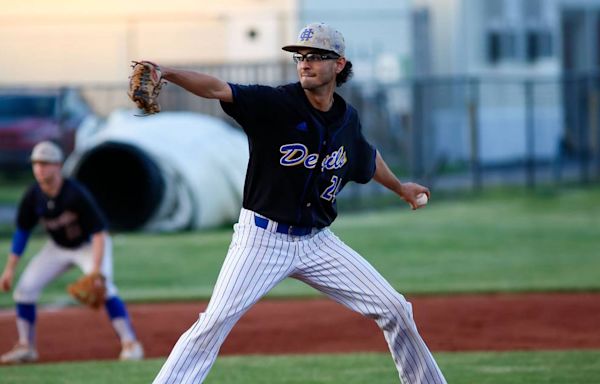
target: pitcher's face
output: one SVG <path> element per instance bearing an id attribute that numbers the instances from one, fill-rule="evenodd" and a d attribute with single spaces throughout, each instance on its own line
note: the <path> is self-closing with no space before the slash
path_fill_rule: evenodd
<path id="1" fill-rule="evenodd" d="M 336 55 L 332 53 L 325 53 L 317 51 L 312 51 L 308 49 L 298 51 L 293 57 L 297 64 L 297 73 L 302 87 L 307 90 L 313 90 L 325 86 L 330 86 L 331 83 L 335 84 L 336 75 L 344 68 L 345 62 L 345 58 Z"/>

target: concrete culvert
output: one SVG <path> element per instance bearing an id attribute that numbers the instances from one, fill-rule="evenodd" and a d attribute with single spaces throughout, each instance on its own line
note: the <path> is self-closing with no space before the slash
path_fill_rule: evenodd
<path id="1" fill-rule="evenodd" d="M 80 128 L 75 150 L 65 163 L 65 173 L 77 179 L 89 189 L 106 215 L 112 230 L 176 231 L 180 230 L 212 227 L 235 222 L 241 207 L 244 178 L 248 160 L 248 142 L 244 133 L 219 119 L 189 112 L 165 112 L 149 117 L 135 117 L 133 111 L 116 111 L 105 120 L 94 119 Z"/>
<path id="2" fill-rule="evenodd" d="M 153 215 L 159 208 L 165 193 L 165 181 L 159 167 L 145 152 L 130 144 L 111 142 L 107 142 L 94 147 L 83 155 L 74 171 L 73 176 L 87 187 L 93 195 L 110 222 L 110 228 L 118 230 L 133 230 L 141 228 Z"/>

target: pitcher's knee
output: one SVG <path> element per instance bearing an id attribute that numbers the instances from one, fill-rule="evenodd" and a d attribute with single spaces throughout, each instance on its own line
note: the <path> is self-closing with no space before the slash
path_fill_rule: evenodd
<path id="1" fill-rule="evenodd" d="M 209 333 L 211 334 L 216 333 L 220 334 L 223 333 L 227 334 L 240 317 L 238 316 L 234 316 L 221 313 L 211 312 L 200 313 L 197 323 L 195 333 L 198 338 L 201 334 L 205 334 Z"/>
<path id="2" fill-rule="evenodd" d="M 412 328 L 414 324 L 412 309 L 412 305 L 404 299 L 404 297 L 398 294 L 383 302 L 382 305 L 383 310 L 380 316 L 377 316 L 376 320 L 378 324 L 384 331 L 398 326 L 401 328 Z"/>
<path id="3" fill-rule="evenodd" d="M 198 321 L 199 326 L 203 328 L 210 329 L 217 327 L 222 323 L 223 319 L 215 314 L 213 314 L 204 312 L 199 314 Z"/>

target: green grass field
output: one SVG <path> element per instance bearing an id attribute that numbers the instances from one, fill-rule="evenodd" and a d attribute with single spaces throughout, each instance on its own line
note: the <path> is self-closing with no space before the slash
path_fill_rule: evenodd
<path id="1" fill-rule="evenodd" d="M 600 289 L 600 259 L 598 255 L 600 219 L 600 188 L 567 190 L 552 194 L 529 195 L 521 191 L 515 196 L 491 196 L 451 201 L 431 202 L 427 208 L 415 212 L 401 206 L 370 213 L 342 215 L 333 226 L 335 232 L 377 267 L 398 290 L 406 294 L 517 291 L 594 291 Z M 118 234 L 114 236 L 115 252 L 115 279 L 124 297 L 129 300 L 143 301 L 208 298 L 230 241 L 232 231 L 230 227 L 224 229 L 173 234 Z M 270 296 L 314 296 L 316 291 L 289 279 L 274 290 Z M 79 272 L 73 271 L 50 286 L 41 298 L 43 302 L 68 300 L 63 288 Z M 26 260 L 40 248 L 43 237 L 34 236 L 26 252 Z M 0 295 L 0 308 L 12 305 L 10 295 Z M 9 249 L 10 239 L 7 235 L 0 240 L 0 249 Z M 20 269 L 26 265 L 25 260 L 20 263 Z"/>
<path id="2" fill-rule="evenodd" d="M 372 262 L 399 291 L 406 294 L 484 292 L 567 291 L 598 291 L 600 287 L 599 229 L 600 225 L 600 188 L 566 189 L 549 193 L 529 193 L 517 189 L 513 195 L 492 193 L 470 198 L 436 201 L 435 196 L 427 208 L 415 212 L 400 207 L 360 214 L 343 214 L 333 228 L 338 235 Z M 115 234 L 115 279 L 124 297 L 130 301 L 182 300 L 208 298 L 231 237 L 231 228 L 175 234 Z M 207 383 L 389 383 L 398 381 L 389 355 L 360 354 L 333 356 L 240 357 L 220 357 Z M 436 354 L 450 383 L 528 384 L 535 383 L 593 383 L 600 377 L 600 351 L 563 351 L 557 352 L 473 353 Z M 0 383 L 149 383 L 160 367 L 161 361 L 148 360 L 137 365 L 114 362 L 95 362 L 0 368 Z M 290 279 L 271 292 L 271 297 L 314 296 L 316 292 Z M 64 302 L 68 300 L 64 290 L 65 283 L 75 278 L 76 272 L 71 272 L 46 289 L 42 302 Z M 26 260 L 40 248 L 42 238 L 35 235 L 26 253 Z M 13 305 L 8 294 L 0 295 L 0 308 Z M 0 247 L 8 250 L 10 238 L 2 237 Z"/>
<path id="3" fill-rule="evenodd" d="M 20 172 L 12 172 L 10 177 L 5 173 L 0 173 L 0 204 L 14 204 L 18 202 L 26 188 L 29 184 L 35 182 L 31 170 L 27 170 Z"/>
<path id="4" fill-rule="evenodd" d="M 397 374 L 389 354 L 351 354 L 347 355 L 243 356 L 223 356 L 218 359 L 207 379 L 206 383 L 231 384 L 365 384 L 385 384 L 398 382 Z M 590 384 L 595 382 L 600 375 L 600 351 L 580 351 L 554 352 L 469 353 L 440 353 L 435 356 L 449 383 L 478 384 Z M 107 384 L 125 384 L 150 383 L 160 368 L 164 359 L 152 359 L 137 363 L 112 362 L 108 361 L 77 363 L 43 364 L 24 367 L 0 367 L 0 376 L 2 384 Z"/>

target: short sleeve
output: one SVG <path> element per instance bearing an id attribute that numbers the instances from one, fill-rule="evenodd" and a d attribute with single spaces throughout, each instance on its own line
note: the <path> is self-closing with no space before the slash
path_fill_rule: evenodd
<path id="1" fill-rule="evenodd" d="M 269 124 L 264 124 L 282 109 L 278 108 L 281 103 L 281 93 L 277 88 L 261 85 L 241 85 L 229 83 L 233 96 L 233 100 L 231 103 L 225 102 L 221 102 L 221 106 L 224 112 L 233 118 L 243 129 L 246 133 L 250 136 L 260 133 Z"/>
<path id="2" fill-rule="evenodd" d="M 362 184 L 368 183 L 371 180 L 375 173 L 376 155 L 376 150 L 364 137 L 361 132 L 357 140 L 356 153 L 356 162 L 353 174 L 353 181 Z"/>
<path id="3" fill-rule="evenodd" d="M 30 231 L 37 224 L 39 220 L 39 215 L 36 213 L 35 204 L 36 206 L 35 191 L 36 186 L 32 186 L 24 195 L 19 204 L 16 217 L 16 226 L 25 230 Z"/>
<path id="4" fill-rule="evenodd" d="M 88 233 L 93 234 L 105 230 L 107 226 L 106 224 L 106 220 L 102 212 L 91 195 L 83 186 L 78 184 L 77 186 L 78 192 L 78 199 L 77 203 L 80 214 L 80 222 L 84 230 Z"/>

